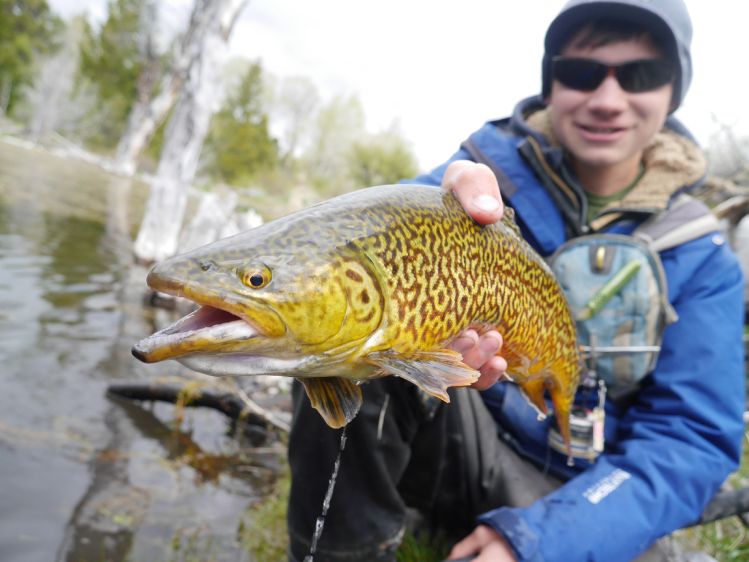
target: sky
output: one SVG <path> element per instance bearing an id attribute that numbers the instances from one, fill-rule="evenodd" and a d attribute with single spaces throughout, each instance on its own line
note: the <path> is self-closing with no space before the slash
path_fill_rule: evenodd
<path id="1" fill-rule="evenodd" d="M 381 0 L 366 2 L 354 0 L 250 0 L 233 30 L 230 46 L 231 54 L 261 60 L 265 70 L 279 77 L 306 76 L 314 82 L 325 100 L 335 95 L 357 94 L 363 105 L 369 131 L 375 133 L 398 123 L 404 136 L 411 142 L 421 169 L 434 167 L 450 156 L 467 136 L 486 121 L 508 116 L 517 101 L 540 91 L 540 66 L 545 29 L 563 4 L 563 0 L 529 0 L 514 2 L 498 0 Z M 731 126 L 740 135 L 749 135 L 749 117 L 744 99 L 749 95 L 749 33 L 745 25 L 749 18 L 749 3 L 732 0 L 686 0 L 694 25 L 693 55 L 694 77 L 687 99 L 676 114 L 704 145 L 721 124 Z M 95 22 L 104 18 L 106 3 L 102 0 L 48 0 L 54 10 L 66 17 L 85 10 Z M 164 24 L 176 32 L 185 22 L 192 0 L 161 0 Z"/>

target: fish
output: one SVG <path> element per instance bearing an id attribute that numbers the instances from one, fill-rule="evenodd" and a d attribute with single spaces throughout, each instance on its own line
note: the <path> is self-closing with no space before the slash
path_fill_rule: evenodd
<path id="1" fill-rule="evenodd" d="M 507 378 L 517 384 L 542 417 L 549 413 L 545 396 L 548 391 L 561 435 L 570 450 L 569 416 L 581 368 L 574 321 L 561 288 L 546 263 L 524 239 L 509 207 L 501 221 L 484 227 L 470 219 L 452 192 L 429 186 L 393 185 L 359 189 L 154 265 L 145 280 L 153 290 L 189 299 L 200 308 L 132 346 L 133 356 L 147 363 L 175 359 L 192 369 L 215 376 L 278 375 L 300 379 L 311 402 L 331 428 L 343 427 L 354 418 L 362 403 L 361 382 L 392 374 L 411 382 L 427 394 L 449 403 L 448 388 L 476 383 L 480 373 L 462 362 L 462 356 L 448 346 L 462 332 L 470 327 L 482 333 L 495 328 L 504 338 L 500 354 L 508 361 Z"/>

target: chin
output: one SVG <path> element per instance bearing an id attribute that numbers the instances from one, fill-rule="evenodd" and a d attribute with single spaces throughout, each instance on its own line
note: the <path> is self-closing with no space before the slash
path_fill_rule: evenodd
<path id="1" fill-rule="evenodd" d="M 595 149 L 593 150 L 587 149 L 575 151 L 570 149 L 570 151 L 575 161 L 586 166 L 598 168 L 605 167 L 614 167 L 629 162 L 633 159 L 634 155 L 627 151 L 611 148 L 604 149 Z"/>

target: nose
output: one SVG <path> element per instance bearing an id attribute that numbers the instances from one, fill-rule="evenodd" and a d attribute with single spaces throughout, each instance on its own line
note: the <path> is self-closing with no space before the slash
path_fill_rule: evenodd
<path id="1" fill-rule="evenodd" d="M 591 93 L 588 101 L 588 105 L 591 110 L 602 113 L 611 114 L 622 112 L 626 108 L 627 102 L 627 93 L 621 87 L 616 77 L 612 71 L 607 76 L 601 83 L 596 90 Z"/>

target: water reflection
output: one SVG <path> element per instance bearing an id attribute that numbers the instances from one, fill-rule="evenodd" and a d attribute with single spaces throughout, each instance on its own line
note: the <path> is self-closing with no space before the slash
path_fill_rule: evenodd
<path id="1" fill-rule="evenodd" d="M 106 384 L 116 379 L 153 378 L 176 373 L 177 365 L 146 366 L 131 359 L 129 348 L 133 341 L 152 331 L 158 318 L 141 307 L 145 271 L 132 262 L 130 247 L 133 229 L 142 212 L 144 187 L 132 181 L 110 176 L 82 163 L 62 160 L 0 143 L 0 433 L 0 560 L 27 561 L 51 560 L 70 561 L 168 560 L 185 558 L 180 550 L 188 544 L 196 559 L 239 560 L 243 555 L 235 541 L 236 531 L 248 503 L 262 494 L 279 460 L 279 451 L 244 451 L 242 444 L 227 435 L 225 419 L 214 411 L 187 411 L 178 431 L 173 427 L 174 409 L 162 404 L 149 410 L 105 398 Z"/>

